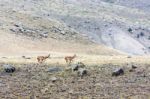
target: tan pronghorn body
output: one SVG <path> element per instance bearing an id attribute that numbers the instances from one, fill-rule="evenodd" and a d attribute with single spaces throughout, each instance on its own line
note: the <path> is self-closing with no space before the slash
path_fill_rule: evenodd
<path id="1" fill-rule="evenodd" d="M 77 55 L 72 55 L 74 56 L 65 56 L 65 58 L 64 58 L 67 64 L 68 62 L 70 64 L 76 56 Z"/>
<path id="2" fill-rule="evenodd" d="M 37 57 L 38 63 L 42 63 L 43 62 L 48 58 L 50 57 L 50 54 L 46 56 L 39 56 Z"/>

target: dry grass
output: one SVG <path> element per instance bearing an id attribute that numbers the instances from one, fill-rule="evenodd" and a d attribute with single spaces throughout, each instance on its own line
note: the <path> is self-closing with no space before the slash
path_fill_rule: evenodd
<path id="1" fill-rule="evenodd" d="M 150 69 L 148 64 L 150 64 L 150 56 L 132 56 L 130 59 L 126 56 L 110 56 L 92 55 L 78 54 L 74 61 L 74 63 L 81 61 L 87 65 L 88 75 L 82 78 L 77 76 L 77 72 L 73 72 L 68 69 L 66 70 L 67 66 L 64 59 L 64 55 L 73 55 L 73 53 L 52 53 L 51 58 L 47 60 L 42 64 L 38 64 L 36 58 L 37 54 L 30 56 L 25 56 L 32 59 L 25 59 L 20 56 L 8 56 L 5 58 L 0 58 L 1 63 L 0 74 L 0 78 L 2 83 L 0 91 L 0 98 L 5 99 L 32 99 L 30 98 L 37 99 L 78 99 L 149 99 L 150 94 L 149 85 L 150 81 L 149 80 L 149 71 Z M 17 69 L 16 73 L 8 74 L 3 72 L 2 65 L 6 63 L 9 64 L 13 64 Z M 118 77 L 111 77 L 111 72 L 119 66 L 124 67 L 125 69 L 125 75 Z M 64 70 L 60 72 L 56 73 L 50 73 L 46 70 L 51 67 L 55 67 L 57 66 L 63 68 Z M 135 64 L 139 68 L 134 72 L 129 72 L 131 64 Z M 56 82 L 52 82 L 51 79 L 53 77 L 59 78 Z"/>
<path id="2" fill-rule="evenodd" d="M 117 68 L 118 65 L 107 64 L 103 65 L 97 65 L 95 66 L 91 65 L 91 67 L 87 67 L 88 71 L 88 75 L 83 77 L 84 78 L 78 77 L 76 72 L 66 71 L 64 71 L 56 73 L 50 73 L 45 71 L 50 67 L 55 65 L 37 64 L 33 64 L 29 63 L 31 64 L 13 64 L 17 67 L 17 71 L 12 74 L 8 74 L 1 71 L 0 72 L 1 83 L 0 96 L 1 99 L 149 99 L 150 95 L 149 84 L 150 83 L 149 78 L 149 69 L 150 71 L 149 65 L 142 65 L 142 68 L 140 67 L 141 65 L 137 65 L 138 69 L 134 72 L 129 73 L 131 72 L 127 71 L 131 68 L 125 66 L 128 66 L 126 65 L 121 65 L 125 67 L 126 67 L 125 75 L 118 77 L 111 77 L 111 71 L 116 68 Z M 56 82 L 52 82 L 50 78 L 55 77 L 58 79 Z M 137 72 L 144 68 L 145 70 L 141 74 Z"/>
<path id="3" fill-rule="evenodd" d="M 95 65 L 110 64 L 114 64 L 118 65 L 121 64 L 133 63 L 140 64 L 150 64 L 150 56 L 131 56 L 129 59 L 128 56 L 122 55 L 115 56 L 111 56 L 95 55 L 79 54 L 77 54 L 77 56 L 74 60 L 73 62 L 75 63 L 78 62 L 82 62 L 86 64 L 87 65 Z M 37 58 L 38 55 L 35 55 L 35 54 L 31 56 L 25 56 L 31 58 L 32 59 L 25 59 L 21 57 L 23 56 L 6 56 L 6 58 L 2 58 L 1 56 L 0 61 L 3 63 L 14 63 L 23 64 L 38 63 L 36 58 Z M 51 56 L 52 57 L 48 59 L 43 63 L 48 64 L 55 64 L 66 65 L 66 63 L 64 59 L 64 57 L 69 55 L 73 55 L 75 53 L 52 53 Z M 45 54 L 39 54 L 42 55 L 47 55 Z"/>

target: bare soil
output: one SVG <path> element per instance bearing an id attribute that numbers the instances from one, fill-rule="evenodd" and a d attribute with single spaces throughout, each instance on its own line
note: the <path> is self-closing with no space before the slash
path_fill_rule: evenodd
<path id="1" fill-rule="evenodd" d="M 150 97 L 150 65 L 142 64 L 135 64 L 138 68 L 133 71 L 134 72 L 129 72 L 131 66 L 130 64 L 121 66 L 125 71 L 125 74 L 121 76 L 116 77 L 112 77 L 111 75 L 112 71 L 120 66 L 118 65 L 107 64 L 96 66 L 98 65 L 92 66 L 90 66 L 86 67 L 88 71 L 88 74 L 82 78 L 77 75 L 77 72 L 73 72 L 69 70 L 65 69 L 69 67 L 60 66 L 58 64 L 54 65 L 38 64 L 13 64 L 17 68 L 16 72 L 12 73 L 5 73 L 2 68 L 0 69 L 0 98 L 3 99 L 149 99 Z M 53 67 L 58 66 L 58 67 L 63 68 L 63 71 L 55 73 L 46 72 L 48 68 Z M 52 78 L 57 77 L 56 81 L 52 82 Z M 1 66 L 2 67 L 2 65 L 5 63 L 1 63 Z"/>

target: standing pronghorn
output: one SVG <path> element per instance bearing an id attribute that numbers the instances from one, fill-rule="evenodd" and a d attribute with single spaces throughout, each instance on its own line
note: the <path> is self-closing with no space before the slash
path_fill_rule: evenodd
<path id="1" fill-rule="evenodd" d="M 72 55 L 74 56 L 65 56 L 65 58 L 64 58 L 67 64 L 68 62 L 70 64 L 76 56 L 76 54 Z"/>
<path id="2" fill-rule="evenodd" d="M 37 59 L 39 63 L 41 63 L 46 60 L 46 59 L 50 57 L 50 54 L 46 55 L 48 56 L 38 56 Z"/>

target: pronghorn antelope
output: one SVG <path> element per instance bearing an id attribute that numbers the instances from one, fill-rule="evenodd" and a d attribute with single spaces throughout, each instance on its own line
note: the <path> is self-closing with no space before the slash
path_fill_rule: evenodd
<path id="1" fill-rule="evenodd" d="M 68 62 L 70 64 L 76 56 L 76 54 L 72 55 L 74 56 L 65 56 L 65 58 L 64 58 L 67 64 Z"/>
<path id="2" fill-rule="evenodd" d="M 48 56 L 38 56 L 37 59 L 39 63 L 41 63 L 46 60 L 46 59 L 50 57 L 50 54 L 46 55 Z"/>

